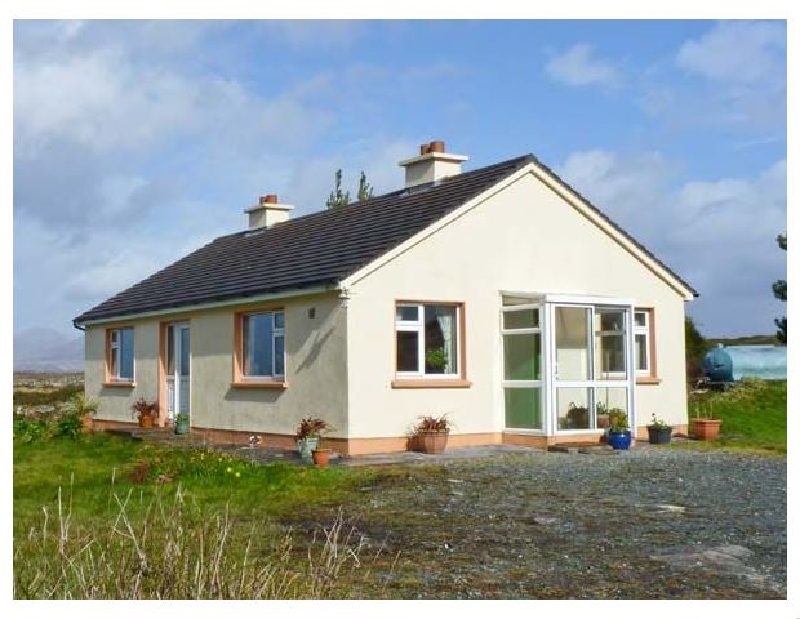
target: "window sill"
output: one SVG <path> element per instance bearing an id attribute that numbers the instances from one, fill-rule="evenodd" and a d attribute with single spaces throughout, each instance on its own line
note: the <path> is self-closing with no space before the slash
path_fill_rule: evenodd
<path id="1" fill-rule="evenodd" d="M 396 389 L 409 388 L 468 388 L 472 386 L 472 382 L 465 379 L 396 379 L 391 381 L 391 387 Z"/>
<path id="2" fill-rule="evenodd" d="M 636 377 L 636 385 L 658 385 L 662 382 L 660 378 L 654 377 Z"/>
<path id="3" fill-rule="evenodd" d="M 271 381 L 259 380 L 257 381 L 242 381 L 232 382 L 230 386 L 237 389 L 242 388 L 267 389 L 285 389 L 289 385 L 284 381 Z"/>
<path id="4" fill-rule="evenodd" d="M 136 383 L 132 381 L 106 381 L 102 383 L 102 387 L 121 388 L 132 388 L 136 387 Z"/>

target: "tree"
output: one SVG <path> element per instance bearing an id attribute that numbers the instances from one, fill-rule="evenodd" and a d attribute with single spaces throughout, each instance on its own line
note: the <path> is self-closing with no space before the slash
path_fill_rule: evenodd
<path id="1" fill-rule="evenodd" d="M 326 201 L 326 205 L 329 209 L 347 205 L 350 199 L 349 192 L 343 192 L 341 188 L 342 174 L 342 170 L 338 169 L 335 174 L 335 184 L 334 189 L 330 194 L 328 200 Z"/>
<path id="2" fill-rule="evenodd" d="M 687 379 L 690 387 L 696 384 L 698 379 L 702 377 L 702 361 L 708 349 L 708 343 L 700 333 L 692 318 L 686 315 L 685 320 L 685 352 Z"/>
<path id="3" fill-rule="evenodd" d="M 373 195 L 373 189 L 369 183 L 367 182 L 365 173 L 362 169 L 359 184 L 358 193 L 357 195 L 358 201 L 363 201 L 371 199 Z"/>
<path id="4" fill-rule="evenodd" d="M 335 180 L 334 189 L 329 195 L 326 205 L 329 209 L 338 207 L 348 205 L 350 201 L 350 195 L 349 191 L 342 191 L 342 170 L 338 169 L 335 174 Z M 372 198 L 373 194 L 373 189 L 367 181 L 364 171 L 362 169 L 359 184 L 357 198 L 358 201 L 363 201 Z"/>
<path id="5" fill-rule="evenodd" d="M 787 284 L 786 280 L 777 280 L 772 285 L 773 294 L 775 298 L 785 302 L 787 301 Z M 777 335 L 778 340 L 783 344 L 787 344 L 787 316 L 781 318 L 777 318 L 773 321 L 778 328 Z M 779 248 L 785 251 L 787 248 L 787 234 L 781 234 L 776 238 Z"/>

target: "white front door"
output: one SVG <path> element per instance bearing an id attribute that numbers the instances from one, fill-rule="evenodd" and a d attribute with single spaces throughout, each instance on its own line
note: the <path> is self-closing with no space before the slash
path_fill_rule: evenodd
<path id="1" fill-rule="evenodd" d="M 167 326 L 167 348 L 166 371 L 168 418 L 173 421 L 178 413 L 190 414 L 190 332 L 188 323 L 175 323 Z"/>

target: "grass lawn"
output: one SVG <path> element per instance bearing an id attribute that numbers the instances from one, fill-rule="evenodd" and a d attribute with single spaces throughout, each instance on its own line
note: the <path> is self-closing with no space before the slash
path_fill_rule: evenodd
<path id="1" fill-rule="evenodd" d="M 349 584 L 357 578 L 369 578 L 368 569 L 356 576 L 358 540 L 348 538 L 347 526 L 335 520 L 338 506 L 345 505 L 353 511 L 370 498 L 359 488 L 406 479 L 402 468 L 384 467 L 379 469 L 333 467 L 324 469 L 280 463 L 265 466 L 211 452 L 160 447 L 103 434 L 77 438 L 48 438 L 26 443 L 14 440 L 14 557 L 15 597 L 162 597 L 166 598 L 337 597 L 348 595 Z M 312 549 L 305 538 L 292 546 L 283 524 L 306 520 L 319 523 L 318 542 Z M 145 483 L 134 483 L 137 468 L 146 475 Z M 205 565 L 202 578 L 197 576 L 197 565 Z M 217 574 L 229 574 L 228 580 Z"/>
<path id="2" fill-rule="evenodd" d="M 689 414 L 692 418 L 696 412 L 708 412 L 711 416 L 722 420 L 721 432 L 717 442 L 693 442 L 685 446 L 707 448 L 733 448 L 787 454 L 787 380 L 745 380 L 737 386 L 725 392 L 708 392 L 700 394 L 693 394 L 689 399 Z"/>

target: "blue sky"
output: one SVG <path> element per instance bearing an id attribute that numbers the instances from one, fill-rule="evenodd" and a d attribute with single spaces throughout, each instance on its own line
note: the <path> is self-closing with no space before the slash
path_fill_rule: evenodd
<path id="1" fill-rule="evenodd" d="M 354 190 L 361 168 L 380 194 L 403 184 L 398 161 L 414 154 L 423 141 L 445 139 L 449 150 L 470 156 L 467 169 L 532 151 L 699 290 L 702 297 L 687 306 L 707 336 L 774 332 L 772 318 L 785 313 L 785 305 L 772 299 L 771 282 L 786 275 L 786 253 L 779 250 L 774 238 L 786 229 L 786 32 L 785 22 L 637 21 L 519 21 L 241 22 L 16 21 L 14 28 L 14 330 L 46 325 L 70 335 L 71 318 L 213 238 L 246 227 L 244 210 L 264 193 L 276 193 L 300 215 L 323 208 L 336 168 L 343 167 L 346 184 Z"/>

